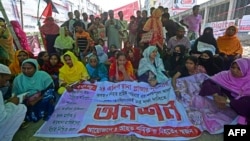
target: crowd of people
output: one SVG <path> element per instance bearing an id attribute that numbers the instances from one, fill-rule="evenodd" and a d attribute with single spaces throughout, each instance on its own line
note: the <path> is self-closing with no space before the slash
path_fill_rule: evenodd
<path id="1" fill-rule="evenodd" d="M 55 23 L 53 17 L 47 17 L 44 24 L 39 28 L 44 38 L 46 51 L 41 51 L 35 59 L 27 50 L 17 50 L 13 53 L 7 45 L 12 45 L 9 40 L 13 40 L 3 18 L 0 19 L 0 26 L 2 26 L 0 33 L 0 60 L 2 64 L 0 66 L 0 86 L 2 95 L 0 101 L 0 109 L 4 114 L 0 119 L 0 128 L 6 128 L 7 124 L 10 129 L 0 133 L 0 137 L 7 137 L 11 138 L 19 126 L 31 121 L 36 122 L 41 119 L 48 120 L 53 112 L 56 101 L 56 94 L 62 95 L 65 91 L 72 92 L 75 85 L 87 81 L 94 83 L 98 81 L 110 81 L 114 83 L 124 81 L 135 81 L 148 83 L 152 88 L 160 83 L 164 83 L 171 80 L 175 92 L 178 96 L 179 91 L 176 85 L 176 79 L 189 76 L 199 73 L 206 73 L 210 78 L 202 84 L 200 95 L 204 96 L 213 95 L 220 109 L 228 104 L 242 117 L 240 124 L 245 124 L 250 123 L 250 108 L 243 108 L 250 106 L 250 84 L 248 83 L 250 76 L 250 59 L 246 58 L 242 58 L 243 48 L 237 36 L 237 26 L 230 26 L 226 29 L 225 34 L 217 39 L 214 38 L 212 27 L 206 27 L 201 35 L 201 22 L 202 18 L 199 14 L 199 5 L 193 6 L 193 14 L 186 17 L 180 22 L 172 21 L 167 9 L 160 6 L 157 8 L 151 7 L 150 17 L 145 10 L 136 12 L 136 17 L 132 15 L 129 22 L 124 20 L 122 11 L 118 12 L 119 19 L 115 19 L 113 10 L 102 13 L 100 18 L 86 13 L 82 13 L 83 20 L 78 10 L 68 13 L 69 19 L 60 26 Z M 152 32 L 152 39 L 148 42 L 140 42 L 147 32 Z M 26 93 L 24 101 L 19 104 L 17 96 Z M 11 106 L 15 110 L 9 111 L 8 106 Z M 14 121 L 7 117 L 17 118 Z M 17 124 L 8 124 L 13 121 Z M 212 89 L 209 92 L 207 88 Z M 186 35 L 186 27 L 188 30 Z"/>

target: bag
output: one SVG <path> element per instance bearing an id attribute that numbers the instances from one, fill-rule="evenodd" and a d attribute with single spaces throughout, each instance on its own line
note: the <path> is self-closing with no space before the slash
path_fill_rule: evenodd
<path id="1" fill-rule="evenodd" d="M 28 106 L 32 106 L 36 104 L 38 102 L 43 98 L 43 94 L 42 96 L 41 92 L 39 92 L 31 96 L 26 99 L 26 103 Z"/>
<path id="2" fill-rule="evenodd" d="M 141 41 L 140 42 L 144 43 L 148 43 L 152 40 L 153 36 L 153 31 L 151 31 L 153 30 L 149 31 L 145 33 L 142 34 Z"/>

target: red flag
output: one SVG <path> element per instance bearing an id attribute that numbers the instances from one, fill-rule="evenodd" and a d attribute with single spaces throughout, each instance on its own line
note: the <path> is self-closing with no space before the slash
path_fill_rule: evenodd
<path id="1" fill-rule="evenodd" d="M 42 14 L 42 16 L 49 17 L 53 16 L 52 15 L 52 10 L 53 12 L 52 7 L 52 2 L 49 2 L 45 8 Z"/>

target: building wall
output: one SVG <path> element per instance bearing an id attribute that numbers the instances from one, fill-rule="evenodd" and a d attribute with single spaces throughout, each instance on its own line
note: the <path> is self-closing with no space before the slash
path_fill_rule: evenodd
<path id="1" fill-rule="evenodd" d="M 70 11 L 79 10 L 80 12 L 81 13 L 86 12 L 89 14 L 93 14 L 95 15 L 100 14 L 101 10 L 99 6 L 90 2 L 89 0 L 52 0 L 55 6 L 59 13 L 54 13 L 53 11 L 53 15 L 52 15 L 58 24 L 59 25 L 60 25 L 65 21 L 68 19 L 67 13 Z M 41 15 L 43 11 L 47 4 L 44 0 L 40 0 L 39 10 L 38 9 L 38 2 L 39 0 L 22 0 L 22 5 L 23 13 L 22 11 L 23 19 L 23 23 L 24 31 L 27 32 L 34 32 L 38 31 L 38 18 L 42 18 L 41 20 L 41 25 L 43 21 L 43 17 Z M 20 22 L 21 25 L 21 17 L 20 0 L 1 0 L 8 17 L 9 17 L 10 22 L 12 20 L 16 20 Z M 16 10 L 17 8 L 17 12 L 14 12 L 13 8 L 14 6 Z M 89 5 L 87 5 L 87 1 L 88 1 Z M 2 16 L 1 13 L 0 11 L 0 16 Z"/>

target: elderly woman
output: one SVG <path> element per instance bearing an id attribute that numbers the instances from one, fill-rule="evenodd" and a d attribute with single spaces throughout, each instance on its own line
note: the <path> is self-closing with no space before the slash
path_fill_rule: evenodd
<path id="1" fill-rule="evenodd" d="M 73 89 L 71 85 L 74 83 L 81 82 L 89 79 L 89 75 L 85 67 L 82 62 L 78 61 L 77 57 L 71 52 L 69 51 L 67 51 L 62 57 L 61 59 L 64 65 L 59 70 L 59 82 L 60 88 L 58 89 L 58 93 L 61 94 L 66 90 L 70 92 L 71 91 L 73 91 Z"/>
<path id="2" fill-rule="evenodd" d="M 50 117 L 54 110 L 55 101 L 54 100 L 54 84 L 52 79 L 49 74 L 43 71 L 39 71 L 37 61 L 34 59 L 28 59 L 24 61 L 23 62 L 21 67 L 22 73 L 15 78 L 13 84 L 13 88 L 12 92 L 18 95 L 25 93 L 27 93 L 25 97 L 23 102 L 27 107 L 27 112 L 25 120 L 28 121 L 32 121 L 36 122 L 42 118 L 44 118 L 44 120 L 48 120 L 49 116 Z"/>
<path id="3" fill-rule="evenodd" d="M 236 59 L 231 65 L 229 70 L 218 73 L 203 82 L 200 93 L 201 96 L 213 96 L 215 103 L 219 106 L 217 107 L 222 108 L 229 104 L 231 108 L 235 110 L 236 113 L 240 116 L 238 120 L 239 125 L 240 124 L 249 124 L 250 122 L 250 87 L 249 83 L 250 79 L 250 59 L 244 58 L 239 58 L 241 59 Z"/>
<path id="4" fill-rule="evenodd" d="M 144 50 L 143 54 L 143 58 L 140 61 L 138 71 L 138 80 L 141 81 L 149 83 L 151 86 L 155 86 L 158 83 L 162 83 L 167 81 L 168 79 L 169 78 L 165 75 L 166 73 L 166 71 L 165 71 L 162 59 L 161 59 L 156 46 L 149 46 L 148 48 Z"/>
<path id="5" fill-rule="evenodd" d="M 104 64 L 99 62 L 99 60 L 97 56 L 93 54 L 93 55 L 90 56 L 88 60 L 88 65 L 87 63 L 86 67 L 90 76 L 90 82 L 101 81 L 107 81 L 108 79 L 108 72 L 107 68 Z"/>

